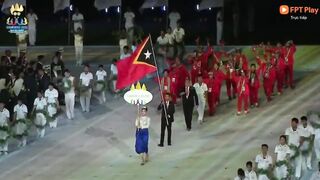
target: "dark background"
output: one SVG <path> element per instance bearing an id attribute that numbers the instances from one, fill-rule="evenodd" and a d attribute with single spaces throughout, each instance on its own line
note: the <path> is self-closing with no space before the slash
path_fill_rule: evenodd
<path id="1" fill-rule="evenodd" d="M 300 20 L 298 21 L 290 20 L 290 15 L 286 16 L 280 15 L 278 9 L 281 4 L 292 5 L 306 5 L 320 8 L 320 2 L 317 0 L 226 0 L 224 11 L 224 39 L 227 44 L 250 44 L 269 41 L 272 43 L 283 42 L 292 39 L 298 44 L 320 44 L 320 38 L 319 33 L 320 13 L 316 16 L 312 15 L 308 15 L 308 21 Z M 118 39 L 117 32 L 119 28 L 119 15 L 116 10 L 116 7 L 109 9 L 109 12 L 99 11 L 93 6 L 95 0 L 71 0 L 71 4 L 79 8 L 85 19 L 85 44 L 90 45 L 114 45 L 118 43 Z M 39 19 L 37 26 L 37 45 L 66 45 L 68 42 L 68 11 L 66 10 L 53 14 L 53 0 L 27 0 L 27 8 L 33 8 Z M 182 17 L 182 22 L 187 34 L 186 39 L 186 44 L 194 44 L 194 39 L 199 35 L 204 41 L 207 36 L 214 42 L 216 31 L 215 23 L 216 13 L 218 9 L 206 10 L 200 12 L 196 10 L 196 5 L 201 0 L 169 0 L 169 9 L 176 8 L 180 13 Z M 130 6 L 135 12 L 137 25 L 143 28 L 145 34 L 151 33 L 155 39 L 158 35 L 160 30 L 166 28 L 166 13 L 160 8 L 144 10 L 143 14 L 138 10 L 144 0 L 123 0 L 122 13 Z M 237 1 L 240 9 L 240 35 L 239 39 L 234 39 L 232 32 L 232 10 L 234 5 Z M 1 13 L 0 32 L 0 45 L 15 45 L 15 36 L 6 32 L 5 25 L 5 15 Z M 252 34 L 247 31 L 247 15 L 246 11 L 248 3 L 254 3 L 255 11 L 255 30 Z M 73 40 L 71 35 L 71 44 L 73 44 Z M 124 23 L 122 18 L 122 28 Z"/>

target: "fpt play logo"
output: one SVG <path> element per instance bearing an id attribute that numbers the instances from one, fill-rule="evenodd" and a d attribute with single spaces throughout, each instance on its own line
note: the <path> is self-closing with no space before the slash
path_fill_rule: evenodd
<path id="1" fill-rule="evenodd" d="M 282 15 L 293 14 L 306 15 L 310 14 L 313 15 L 317 15 L 319 12 L 319 8 L 317 8 L 306 6 L 290 6 L 290 7 L 287 5 L 281 5 L 279 8 L 279 13 Z"/>

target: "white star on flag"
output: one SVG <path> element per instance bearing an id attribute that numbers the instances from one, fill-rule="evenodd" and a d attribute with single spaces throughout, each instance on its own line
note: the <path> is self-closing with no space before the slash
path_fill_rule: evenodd
<path id="1" fill-rule="evenodd" d="M 147 52 L 143 54 L 146 56 L 146 59 L 150 59 L 151 54 L 148 49 Z"/>

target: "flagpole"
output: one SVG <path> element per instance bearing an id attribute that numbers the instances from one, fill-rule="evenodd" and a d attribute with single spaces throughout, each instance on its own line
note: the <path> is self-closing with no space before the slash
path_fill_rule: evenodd
<path id="1" fill-rule="evenodd" d="M 167 0 L 167 4 L 166 17 L 166 26 L 165 26 L 166 28 L 165 32 L 167 30 L 169 25 L 168 26 L 169 20 L 169 15 L 168 17 L 169 13 L 169 0 Z"/>
<path id="2" fill-rule="evenodd" d="M 160 81 L 160 76 L 158 67 L 157 63 L 154 49 L 152 39 L 150 33 L 149 36 L 150 42 L 151 44 L 152 52 L 154 60 L 155 65 L 157 69 L 157 81 L 160 93 L 160 96 L 163 104 L 162 104 L 164 111 L 167 124 L 168 127 L 169 124 L 168 122 L 167 111 L 164 105 L 165 101 L 164 100 L 163 93 L 162 93 L 163 91 L 159 81 Z"/>
<path id="3" fill-rule="evenodd" d="M 120 27 L 118 27 L 119 33 L 121 32 L 121 28 L 122 14 L 122 0 L 120 0 L 119 13 L 119 22 L 118 26 Z"/>

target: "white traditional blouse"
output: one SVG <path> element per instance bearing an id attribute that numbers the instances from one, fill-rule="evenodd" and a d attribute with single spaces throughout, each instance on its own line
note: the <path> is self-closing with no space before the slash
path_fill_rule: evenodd
<path id="1" fill-rule="evenodd" d="M 20 105 L 18 104 L 14 106 L 14 113 L 18 114 L 17 115 L 16 118 L 17 120 L 21 119 L 25 119 L 28 112 L 27 106 L 23 104 Z"/>
<path id="2" fill-rule="evenodd" d="M 135 126 L 136 124 L 136 127 L 143 129 L 149 128 L 150 124 L 150 118 L 146 116 L 141 116 L 140 118 L 136 119 Z"/>

